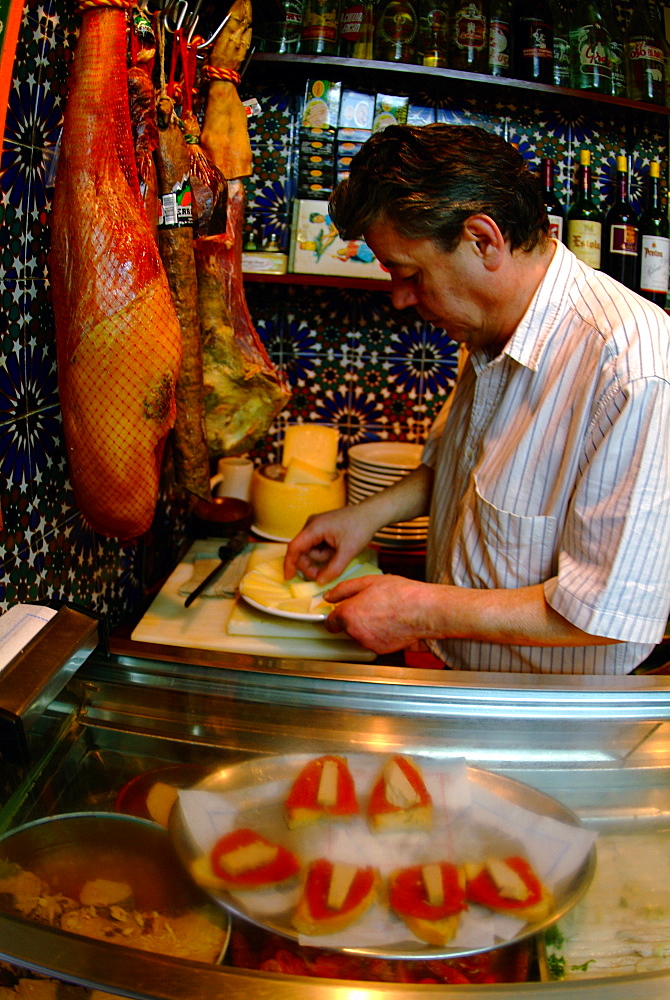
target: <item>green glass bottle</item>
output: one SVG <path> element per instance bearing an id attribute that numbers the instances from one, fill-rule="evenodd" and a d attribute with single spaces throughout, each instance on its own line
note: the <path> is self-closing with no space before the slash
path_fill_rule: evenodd
<path id="1" fill-rule="evenodd" d="M 578 3 L 573 8 L 570 25 L 570 43 L 572 70 L 572 86 L 577 89 L 587 90 L 610 95 L 612 88 L 612 72 L 610 42 L 610 36 L 601 0 L 587 0 L 587 3 Z"/>
<path id="2" fill-rule="evenodd" d="M 320 55 L 337 55 L 339 38 L 339 0 L 306 0 L 303 12 L 301 35 L 299 50 L 301 54 Z"/>
<path id="3" fill-rule="evenodd" d="M 600 269 L 601 263 L 602 229 L 602 213 L 592 198 L 591 185 L 591 157 L 590 150 L 581 150 L 578 174 L 577 196 L 567 214 L 567 246 L 580 260 L 596 269 Z"/>

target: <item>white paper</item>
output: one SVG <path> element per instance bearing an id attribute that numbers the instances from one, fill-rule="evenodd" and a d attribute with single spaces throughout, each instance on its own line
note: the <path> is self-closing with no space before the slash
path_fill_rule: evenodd
<path id="1" fill-rule="evenodd" d="M 0 672 L 5 669 L 15 656 L 22 651 L 31 639 L 57 614 L 57 610 L 37 605 L 17 604 L 5 612 L 0 618 Z"/>

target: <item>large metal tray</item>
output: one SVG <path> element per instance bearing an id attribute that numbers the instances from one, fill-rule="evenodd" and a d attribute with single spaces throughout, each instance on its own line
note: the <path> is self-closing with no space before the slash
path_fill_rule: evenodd
<path id="1" fill-rule="evenodd" d="M 198 790 L 218 793 L 223 796 L 242 790 L 247 792 L 245 810 L 237 815 L 236 826 L 252 826 L 270 835 L 300 855 L 302 839 L 310 834 L 303 829 L 290 831 L 281 820 L 283 802 L 268 800 L 264 794 L 256 800 L 254 791 L 264 785 L 282 784 L 293 779 L 309 758 L 305 755 L 291 754 L 247 761 L 224 768 L 208 776 L 195 786 Z M 467 767 L 467 778 L 485 790 L 540 817 L 547 817 L 571 826 L 581 827 L 577 816 L 555 799 L 521 782 L 476 767 Z M 584 861 L 571 878 L 554 888 L 554 907 L 545 918 L 525 924 L 509 941 L 519 941 L 536 934 L 555 922 L 576 904 L 586 891 L 595 871 L 596 853 L 593 845 Z M 402 939 L 383 946 L 366 946 L 365 942 L 355 946 L 340 947 L 334 942 L 332 948 L 357 954 L 392 959 L 456 958 L 501 946 L 499 940 L 485 947 L 435 947 L 411 940 L 404 934 Z M 210 896 L 228 911 L 261 927 L 297 941 L 299 937 L 290 920 L 294 900 L 283 912 L 261 913 L 250 893 L 248 905 L 241 901 L 242 893 L 236 896 L 224 891 L 209 891 Z M 170 817 L 170 830 L 177 853 L 188 868 L 201 851 L 192 839 L 181 806 L 176 805 Z M 351 754 L 346 757 L 354 770 L 361 755 Z"/>

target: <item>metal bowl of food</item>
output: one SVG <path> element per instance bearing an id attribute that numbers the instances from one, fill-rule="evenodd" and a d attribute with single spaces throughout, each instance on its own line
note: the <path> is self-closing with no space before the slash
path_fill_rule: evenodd
<path id="1" fill-rule="evenodd" d="M 167 831 L 159 825 L 130 816 L 111 813 L 88 812 L 57 815 L 21 826 L 0 837 L 0 909 L 76 934 L 158 954 L 210 963 L 220 961 L 228 945 L 230 919 L 219 907 L 212 904 L 181 867 Z"/>

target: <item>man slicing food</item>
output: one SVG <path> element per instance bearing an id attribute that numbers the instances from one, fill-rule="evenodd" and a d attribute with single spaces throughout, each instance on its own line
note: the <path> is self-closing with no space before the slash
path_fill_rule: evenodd
<path id="1" fill-rule="evenodd" d="M 392 652 L 422 639 L 447 666 L 457 669 L 584 674 L 627 673 L 644 660 L 663 635 L 670 605 L 670 321 L 664 311 L 586 265 L 548 235 L 548 224 L 537 183 L 513 145 L 476 127 L 433 125 L 424 127 L 391 126 L 368 141 L 352 162 L 350 177 L 335 189 L 329 209 L 343 239 L 363 237 L 392 277 L 392 302 L 397 309 L 415 307 L 423 319 L 443 328 L 467 351 L 456 385 L 430 433 L 420 466 L 410 475 L 359 504 L 313 517 L 289 545 L 284 566 L 287 578 L 297 571 L 322 583 L 335 578 L 381 527 L 430 513 L 426 583 L 388 574 L 340 581 L 324 598 L 336 604 L 326 624 L 333 631 L 343 630 L 377 653 Z"/>

